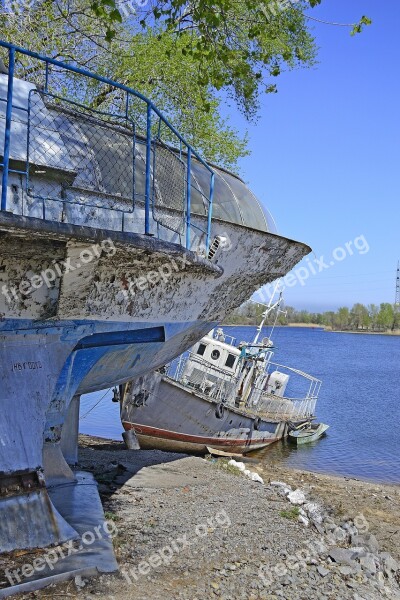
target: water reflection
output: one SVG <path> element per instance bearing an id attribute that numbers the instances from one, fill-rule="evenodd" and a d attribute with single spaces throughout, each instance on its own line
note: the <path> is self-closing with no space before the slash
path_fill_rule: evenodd
<path id="1" fill-rule="evenodd" d="M 298 446 L 286 439 L 275 443 L 270 446 L 260 450 L 253 452 L 249 455 L 265 465 L 272 465 L 278 463 L 284 463 L 293 467 L 301 469 L 306 468 L 310 465 L 315 447 L 326 442 L 326 435 L 320 439 L 300 446 Z"/>

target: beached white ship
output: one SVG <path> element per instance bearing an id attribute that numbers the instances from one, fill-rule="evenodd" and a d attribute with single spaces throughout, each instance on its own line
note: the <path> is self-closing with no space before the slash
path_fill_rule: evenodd
<path id="1" fill-rule="evenodd" d="M 273 344 L 269 337 L 259 340 L 262 329 L 262 322 L 253 341 L 236 344 L 235 339 L 225 334 L 221 328 L 212 331 L 192 347 L 191 351 L 183 354 L 163 371 L 158 371 L 128 383 L 121 390 L 121 419 L 125 431 L 124 438 L 128 445 L 138 441 L 141 448 L 154 448 L 172 451 L 202 453 L 216 450 L 226 452 L 243 453 L 262 448 L 286 436 L 290 430 L 304 423 L 309 423 L 315 418 L 315 408 L 321 384 L 320 380 L 302 371 L 273 362 Z M 132 440 L 132 430 L 136 435 Z"/>
<path id="2" fill-rule="evenodd" d="M 152 103 L 138 92 L 109 79 L 0 41 L 0 47 L 8 54 L 7 67 L 0 75 L 0 164 L 0 405 L 2 416 L 0 423 L 0 552 L 61 543 L 78 535 L 51 494 L 57 485 L 67 482 L 71 491 L 76 478 L 66 461 L 76 463 L 79 395 L 122 384 L 161 367 L 192 346 L 259 287 L 288 273 L 310 250 L 308 246 L 277 235 L 273 221 L 241 179 L 206 162 L 174 128 Z M 99 96 L 104 89 L 115 91 L 114 101 L 103 109 L 90 107 L 87 96 L 93 89 Z M 18 77 L 20 64 L 32 64 L 33 82 Z M 74 500 L 75 511 L 85 514 L 82 501 Z"/>

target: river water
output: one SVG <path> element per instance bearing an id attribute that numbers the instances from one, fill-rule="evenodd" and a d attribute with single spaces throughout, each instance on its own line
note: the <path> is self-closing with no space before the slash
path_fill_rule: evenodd
<path id="1" fill-rule="evenodd" d="M 368 335 L 326 332 L 320 329 L 277 327 L 272 336 L 275 347 L 274 361 L 305 371 L 321 379 L 323 383 L 317 407 L 318 420 L 330 425 L 327 435 L 315 443 L 298 448 L 286 442 L 279 442 L 258 453 L 257 457 L 264 463 L 271 464 L 278 462 L 290 467 L 383 482 L 400 484 L 400 336 Z M 82 397 L 80 431 L 84 433 L 120 440 L 122 429 L 119 420 L 119 405 L 111 402 L 111 392 L 105 395 L 98 405 L 91 409 L 103 396 L 104 391 Z M 225 327 L 225 331 L 239 340 L 249 341 L 254 335 L 254 327 Z"/>

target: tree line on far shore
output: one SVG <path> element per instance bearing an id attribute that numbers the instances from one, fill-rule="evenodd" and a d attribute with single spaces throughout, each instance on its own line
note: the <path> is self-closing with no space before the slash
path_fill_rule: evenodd
<path id="1" fill-rule="evenodd" d="M 277 324 L 282 326 L 296 324 L 316 325 L 342 331 L 373 331 L 382 332 L 400 329 L 400 310 L 396 310 L 395 306 L 389 303 L 373 304 L 366 306 L 360 303 L 355 303 L 352 308 L 341 307 L 336 311 L 329 311 L 316 313 L 305 310 L 298 310 L 289 306 L 283 306 L 276 317 L 276 312 L 271 313 L 267 321 L 267 325 L 272 325 L 277 318 Z M 232 313 L 229 318 L 225 320 L 225 324 L 257 325 L 261 320 L 265 306 L 249 301 L 244 304 Z"/>

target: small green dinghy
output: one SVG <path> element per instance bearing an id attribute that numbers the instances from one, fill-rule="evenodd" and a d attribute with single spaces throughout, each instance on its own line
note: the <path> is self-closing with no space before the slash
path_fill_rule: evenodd
<path id="1" fill-rule="evenodd" d="M 288 433 L 289 440 L 298 445 L 309 443 L 317 440 L 324 435 L 329 427 L 330 426 L 322 423 L 313 423 L 307 422 L 292 430 Z"/>

